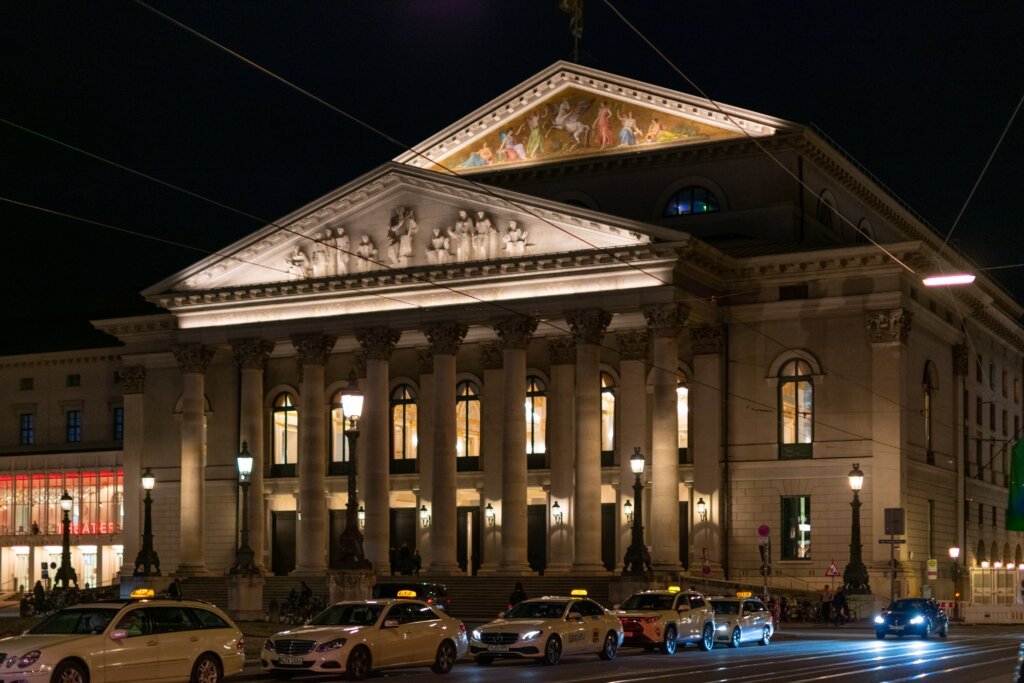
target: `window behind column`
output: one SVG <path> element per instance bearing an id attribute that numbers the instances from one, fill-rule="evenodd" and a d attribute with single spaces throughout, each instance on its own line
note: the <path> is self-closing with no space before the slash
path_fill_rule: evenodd
<path id="1" fill-rule="evenodd" d="M 543 380 L 536 376 L 528 376 L 526 383 L 525 419 L 526 423 L 526 448 L 527 466 L 531 469 L 542 469 L 547 467 L 546 456 L 546 433 L 547 405 L 546 386 Z"/>
<path id="2" fill-rule="evenodd" d="M 812 456 L 813 427 L 813 388 L 812 371 L 810 365 L 805 360 L 794 359 L 785 363 L 780 370 L 779 391 L 779 423 L 780 457 L 785 459 L 792 458 L 808 458 Z"/>
<path id="3" fill-rule="evenodd" d="M 780 556 L 782 560 L 811 560 L 811 523 L 810 496 L 782 496 L 781 501 L 782 535 Z"/>
<path id="4" fill-rule="evenodd" d="M 416 471 L 417 446 L 417 410 L 416 399 L 413 387 L 407 384 L 403 384 L 394 388 L 391 394 L 390 402 L 391 418 L 391 453 L 390 472 L 395 473 L 410 473 Z"/>
<path id="5" fill-rule="evenodd" d="M 35 417 L 34 413 L 24 412 L 19 415 L 20 445 L 33 445 L 35 442 L 35 434 L 34 430 L 35 422 Z"/>
<path id="6" fill-rule="evenodd" d="M 275 398 L 272 417 L 273 447 L 272 474 L 276 476 L 296 476 L 295 467 L 298 455 L 298 414 L 293 397 L 289 392 L 283 392 Z"/>
<path id="7" fill-rule="evenodd" d="M 76 409 L 66 411 L 66 439 L 68 443 L 76 443 L 82 441 L 81 411 Z"/>
<path id="8" fill-rule="evenodd" d="M 688 455 L 688 421 L 689 417 L 688 398 L 688 389 L 686 385 L 686 377 L 681 371 L 678 376 L 678 380 L 676 394 L 677 394 L 678 444 L 678 459 L 679 463 L 685 463 L 689 462 Z"/>
<path id="9" fill-rule="evenodd" d="M 342 392 L 338 391 L 332 396 L 331 403 L 330 426 L 331 433 L 330 454 L 330 461 L 328 465 L 328 473 L 332 475 L 340 475 L 348 473 L 350 457 L 347 440 L 344 433 L 346 426 L 346 420 L 342 405 Z"/>
<path id="10" fill-rule="evenodd" d="M 615 446 L 616 399 L 614 378 L 608 373 L 601 371 L 600 376 L 601 389 L 600 394 L 601 428 L 601 463 L 603 467 L 614 466 L 615 462 L 614 454 Z"/>
<path id="11" fill-rule="evenodd" d="M 456 387 L 456 441 L 457 470 L 462 471 L 479 469 L 480 441 L 481 435 L 481 412 L 478 386 L 474 382 L 466 380 L 458 383 Z"/>

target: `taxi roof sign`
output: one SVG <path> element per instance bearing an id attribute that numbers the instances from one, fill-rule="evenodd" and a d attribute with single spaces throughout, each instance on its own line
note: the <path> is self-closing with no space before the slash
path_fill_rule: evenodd
<path id="1" fill-rule="evenodd" d="M 677 593 L 681 591 L 680 587 L 676 585 L 670 585 L 672 586 L 668 586 L 667 590 L 672 593 Z"/>
<path id="2" fill-rule="evenodd" d="M 585 589 L 574 589 L 570 592 L 572 597 L 585 597 L 588 595 L 588 591 Z"/>
<path id="3" fill-rule="evenodd" d="M 416 598 L 417 596 L 416 591 L 407 589 L 403 589 L 398 591 L 396 595 L 399 598 Z"/>
<path id="4" fill-rule="evenodd" d="M 736 593 L 736 597 L 739 598 L 748 598 L 753 596 L 752 592 L 748 591 L 742 591 Z"/>
<path id="5" fill-rule="evenodd" d="M 130 598 L 135 599 L 140 599 L 151 598 L 155 597 L 155 591 L 151 588 L 138 588 L 131 591 Z"/>

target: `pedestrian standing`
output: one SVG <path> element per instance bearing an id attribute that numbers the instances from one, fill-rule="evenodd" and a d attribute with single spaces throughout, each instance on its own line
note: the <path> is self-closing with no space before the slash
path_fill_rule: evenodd
<path id="1" fill-rule="evenodd" d="M 176 577 L 175 577 L 172 582 L 169 586 L 167 592 L 169 597 L 173 599 L 181 599 L 183 594 L 182 587 L 180 580 Z"/>
<path id="2" fill-rule="evenodd" d="M 522 582 L 517 582 L 514 589 L 509 598 L 509 608 L 513 607 L 517 604 L 527 599 L 527 596 L 523 588 Z"/>
<path id="3" fill-rule="evenodd" d="M 825 583 L 821 598 L 821 608 L 820 615 L 822 623 L 829 623 L 831 615 L 832 598 L 833 598 L 832 594 L 828 585 Z"/>

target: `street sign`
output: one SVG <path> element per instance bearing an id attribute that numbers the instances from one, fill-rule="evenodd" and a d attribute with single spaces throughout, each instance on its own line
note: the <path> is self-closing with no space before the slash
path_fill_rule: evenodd
<path id="1" fill-rule="evenodd" d="M 758 529 L 758 535 L 762 537 L 766 537 L 770 536 L 770 527 L 767 525 L 761 524 Z"/>
<path id="2" fill-rule="evenodd" d="M 937 559 L 929 558 L 926 563 L 927 569 L 927 576 L 928 580 L 934 580 L 938 578 L 938 564 Z"/>
<path id="3" fill-rule="evenodd" d="M 884 508 L 884 533 L 887 535 L 902 535 L 906 533 L 905 528 L 905 510 L 902 508 Z"/>
<path id="4" fill-rule="evenodd" d="M 880 539 L 877 541 L 881 544 L 893 544 L 898 545 L 907 543 L 907 541 L 903 539 Z"/>
<path id="5" fill-rule="evenodd" d="M 832 560 L 828 568 L 825 573 L 825 577 L 838 577 L 841 575 L 839 570 L 834 560 Z"/>

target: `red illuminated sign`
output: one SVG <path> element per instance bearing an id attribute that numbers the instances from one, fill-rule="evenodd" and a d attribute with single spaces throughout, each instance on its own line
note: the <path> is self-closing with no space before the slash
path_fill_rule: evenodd
<path id="1" fill-rule="evenodd" d="M 118 524 L 111 522 L 100 522 L 78 523 L 71 522 L 70 525 L 70 534 L 78 535 L 114 534 L 119 532 Z"/>

